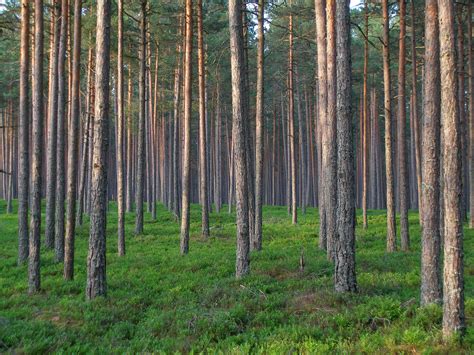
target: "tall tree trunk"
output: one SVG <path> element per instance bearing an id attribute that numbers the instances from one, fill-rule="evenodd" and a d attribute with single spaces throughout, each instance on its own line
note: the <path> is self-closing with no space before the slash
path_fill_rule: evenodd
<path id="1" fill-rule="evenodd" d="M 421 209 L 422 237 L 421 276 L 421 305 L 441 302 L 440 243 L 439 203 L 440 185 L 440 169 L 439 165 L 440 143 L 440 76 L 438 6 L 437 0 L 427 0 L 425 7 L 425 50 L 424 93 L 423 97 L 424 115 L 422 128 L 422 154 L 423 158 L 422 171 L 422 188 L 421 192 L 422 199 L 421 206 L 427 207 Z"/>
<path id="2" fill-rule="evenodd" d="M 399 0 L 400 12 L 399 16 L 400 20 L 399 51 L 398 82 L 398 158 L 399 180 L 400 218 L 401 248 L 404 252 L 410 249 L 409 227 L 408 218 L 408 193 L 409 189 L 408 180 L 407 154 L 406 139 L 406 108 L 405 85 L 406 79 L 405 75 L 406 53 L 405 45 L 406 27 L 405 21 L 406 5 L 406 0 Z"/>
<path id="3" fill-rule="evenodd" d="M 258 5 L 258 36 L 257 59 L 257 81 L 256 104 L 256 155 L 255 160 L 256 164 L 255 175 L 255 223 L 254 234 L 252 238 L 251 248 L 255 250 L 262 250 L 262 211 L 263 189 L 263 178 L 264 130 L 264 45 L 264 12 L 265 0 L 259 0 Z"/>
<path id="4" fill-rule="evenodd" d="M 58 121 L 57 126 L 57 144 L 56 148 L 57 152 L 56 165 L 57 163 L 56 172 L 57 178 L 56 187 L 55 220 L 55 260 L 61 263 L 64 259 L 64 219 L 65 181 L 65 126 L 68 121 L 66 106 L 66 87 L 67 83 L 66 72 L 66 64 L 65 60 L 67 41 L 67 37 L 69 17 L 69 0 L 62 0 L 61 9 L 61 23 L 59 44 L 58 67 L 58 90 L 57 117 Z"/>
<path id="5" fill-rule="evenodd" d="M 220 91 L 219 92 L 220 79 L 218 75 L 216 81 L 216 96 L 215 121 L 216 119 L 215 128 L 215 185 L 214 200 L 216 211 L 218 214 L 222 206 L 222 119 L 221 114 Z"/>
<path id="6" fill-rule="evenodd" d="M 327 22 L 327 89 L 328 93 L 327 106 L 327 113 L 325 123 L 323 130 L 323 168 L 325 171 L 323 174 L 324 179 L 325 199 L 327 238 L 327 255 L 330 260 L 334 260 L 334 250 L 337 232 L 336 228 L 337 189 L 337 143 L 336 130 L 337 120 L 336 116 L 337 112 L 336 65 L 336 20 L 336 0 L 327 0 L 326 4 Z"/>
<path id="7" fill-rule="evenodd" d="M 296 135 L 294 115 L 294 78 L 293 71 L 294 67 L 293 58 L 293 16 L 290 11 L 289 22 L 289 56 L 288 79 L 288 90 L 289 112 L 288 116 L 289 120 L 290 157 L 291 181 L 291 197 L 292 223 L 297 225 L 297 164 L 296 160 L 297 156 L 295 139 L 296 140 L 295 134 Z M 290 2 L 290 8 L 291 6 L 291 0 Z"/>
<path id="8" fill-rule="evenodd" d="M 132 199 L 133 191 L 133 151 L 133 123 L 132 106 L 133 88 L 132 83 L 131 62 L 128 67 L 128 79 L 127 102 L 128 107 L 127 118 L 127 155 L 126 159 L 127 163 L 127 170 L 126 203 L 126 208 L 127 212 L 132 212 L 133 204 L 133 197 Z"/>
<path id="9" fill-rule="evenodd" d="M 29 48 L 30 26 L 30 0 L 21 0 L 21 33 L 20 56 L 20 92 L 19 115 L 19 142 L 18 146 L 19 158 L 18 191 L 18 264 L 21 265 L 27 261 L 29 251 L 28 244 L 28 204 L 29 182 L 29 121 L 30 117 L 29 102 L 29 73 L 30 57 Z"/>
<path id="10" fill-rule="evenodd" d="M 362 199 L 363 221 L 363 228 L 366 229 L 368 228 L 367 214 L 368 186 L 369 158 L 368 138 L 369 134 L 368 123 L 369 118 L 368 115 L 368 93 L 367 84 L 369 51 L 368 42 L 368 35 L 369 31 L 368 24 L 368 19 L 369 15 L 368 10 L 368 0 L 364 0 L 365 35 L 364 46 L 364 57 L 363 90 L 363 115 L 362 119 L 363 123 L 362 128 L 363 128 L 362 137 L 362 150 L 363 154 L 362 163 Z"/>
<path id="11" fill-rule="evenodd" d="M 469 187 L 470 205 L 469 209 L 470 213 L 470 220 L 469 222 L 470 228 L 474 228 L 474 49 L 473 42 L 472 7 L 472 2 L 469 2 L 468 13 L 468 48 L 469 52 L 468 55 L 469 77 L 469 183 Z"/>
<path id="12" fill-rule="evenodd" d="M 28 270 L 29 282 L 29 293 L 37 293 L 40 289 L 40 244 L 41 222 L 41 197 L 42 175 L 43 141 L 43 129 L 44 121 L 43 98 L 42 92 L 43 84 L 43 54 L 44 45 L 43 0 L 35 0 L 34 5 L 35 12 L 34 25 L 34 38 L 35 42 L 34 51 L 34 55 L 32 99 L 32 146 L 31 179 L 30 204 L 31 210 L 30 225 L 29 248 L 29 266 Z"/>
<path id="13" fill-rule="evenodd" d="M 460 121 L 459 109 L 457 93 L 456 63 L 454 2 L 449 0 L 439 0 L 440 65 L 441 71 L 441 118 L 442 126 L 441 133 L 445 139 L 442 150 L 444 169 L 444 286 L 443 313 L 443 337 L 449 338 L 457 333 L 462 334 L 465 329 L 464 302 L 463 257 L 463 232 L 461 216 L 462 183 Z"/>
<path id="14" fill-rule="evenodd" d="M 198 51 L 198 68 L 199 90 L 199 153 L 200 175 L 200 185 L 202 217 L 202 233 L 203 237 L 209 237 L 209 227 L 208 184 L 207 153 L 208 147 L 206 138 L 206 100 L 205 96 L 206 91 L 205 84 L 204 50 L 203 27 L 202 0 L 198 0 L 197 3 Z"/>
<path id="15" fill-rule="evenodd" d="M 419 214 L 421 217 L 422 213 L 421 183 L 422 175 L 422 168 L 420 140 L 420 125 L 418 111 L 417 75 L 417 61 L 416 42 L 415 19 L 415 0 L 411 0 L 411 25 L 412 37 L 411 39 L 412 47 L 412 107 L 413 123 L 414 129 L 412 133 L 414 135 L 415 153 L 415 160 L 416 164 L 415 167 L 416 183 L 418 194 L 417 194 Z M 420 224 L 423 222 L 420 218 Z"/>
<path id="16" fill-rule="evenodd" d="M 232 130 L 234 153 L 236 192 L 237 237 L 236 260 L 236 278 L 241 278 L 250 272 L 249 245 L 249 223 L 248 200 L 247 162 L 245 128 L 244 120 L 248 117 L 248 107 L 245 103 L 245 99 L 244 56 L 244 46 L 242 26 L 242 4 L 241 0 L 229 0 L 228 6 L 229 14 L 230 47 L 231 53 L 232 100 L 233 125 Z"/>
<path id="17" fill-rule="evenodd" d="M 125 207 L 124 190 L 125 186 L 124 181 L 124 101 L 123 59 L 123 0 L 118 0 L 118 28 L 117 81 L 117 164 L 118 168 L 117 173 L 117 184 L 118 222 L 118 255 L 121 256 L 125 255 L 125 232 L 124 228 L 125 220 Z"/>
<path id="18" fill-rule="evenodd" d="M 186 0 L 185 22 L 186 26 L 185 33 L 185 54 L 184 77 L 184 138 L 182 178 L 182 201 L 181 236 L 181 244 L 180 246 L 181 254 L 187 254 L 189 250 L 190 201 L 191 165 L 191 126 L 192 104 L 192 65 L 193 33 L 193 7 L 192 0 Z"/>
<path id="19" fill-rule="evenodd" d="M 77 182 L 78 145 L 79 141 L 78 137 L 80 118 L 80 66 L 81 44 L 81 24 L 82 0 L 75 0 L 74 5 L 74 38 L 72 74 L 72 91 L 71 96 L 72 100 L 71 111 L 71 115 L 69 127 L 68 148 L 67 184 L 66 203 L 66 226 L 65 243 L 64 266 L 64 278 L 67 280 L 72 280 L 74 276 L 74 254 L 76 197 Z"/>
<path id="20" fill-rule="evenodd" d="M 86 299 L 92 299 L 98 296 L 105 296 L 107 291 L 106 278 L 106 222 L 107 200 L 107 166 L 109 102 L 110 44 L 111 10 L 110 0 L 97 0 L 96 57 L 96 71 L 95 84 L 96 88 L 95 111 L 95 128 L 91 196 L 92 203 L 90 221 L 89 249 L 87 263 L 87 276 Z"/>
<path id="21" fill-rule="evenodd" d="M 390 87 L 391 89 L 390 60 L 389 15 L 388 0 L 382 0 L 383 18 L 383 57 L 384 79 L 384 105 L 385 127 L 385 157 L 386 179 L 387 230 L 387 251 L 392 252 L 396 250 L 396 233 L 395 210 L 394 178 L 393 155 L 392 123 L 391 100 Z"/>
<path id="22" fill-rule="evenodd" d="M 144 213 L 143 206 L 145 178 L 145 141 L 146 109 L 146 86 L 145 82 L 146 70 L 146 9 L 147 0 L 142 0 L 141 3 L 140 39 L 140 50 L 139 95 L 139 113 L 138 130 L 137 153 L 137 176 L 135 196 L 136 211 L 135 228 L 135 234 L 139 234 L 143 233 L 143 229 Z"/>
<path id="23" fill-rule="evenodd" d="M 357 287 L 355 265 L 355 202 L 353 142 L 353 134 L 351 110 L 351 94 L 352 90 L 351 77 L 350 21 L 349 0 L 336 0 L 336 26 L 338 30 L 337 41 L 337 130 L 337 174 L 338 178 L 337 195 L 337 237 L 335 241 L 335 292 L 357 292 Z"/>
<path id="24" fill-rule="evenodd" d="M 180 102 L 181 60 L 181 54 L 182 48 L 181 43 L 182 41 L 178 39 L 177 44 L 176 57 L 177 55 L 176 65 L 174 75 L 174 88 L 173 111 L 173 150 L 172 173 L 173 177 L 172 200 L 172 207 L 176 218 L 179 218 L 180 214 L 179 189 L 179 166 L 180 156 L 179 127 L 180 117 L 179 112 Z M 180 17 L 180 34 L 182 34 L 182 17 Z"/>
<path id="25" fill-rule="evenodd" d="M 53 33 L 51 33 L 50 64 L 51 68 L 49 88 L 48 111 L 49 122 L 48 127 L 47 151 L 46 196 L 46 215 L 45 238 L 45 247 L 51 250 L 54 246 L 55 227 L 56 177 L 57 177 L 56 170 L 57 166 L 56 161 L 57 112 L 58 70 L 58 50 L 60 30 L 59 21 L 60 8 L 58 0 L 51 0 L 52 12 L 52 23 Z"/>
<path id="26" fill-rule="evenodd" d="M 323 128 L 322 120 L 326 120 L 328 95 L 327 88 L 327 57 L 326 34 L 326 0 L 315 0 L 315 17 L 316 25 L 317 49 L 317 56 L 318 94 L 318 114 L 315 118 L 319 121 L 315 123 L 315 127 Z M 319 247 L 322 249 L 327 250 L 326 210 L 325 205 L 324 189 L 320 183 L 319 190 L 319 214 L 320 220 L 319 243 Z M 322 156 L 325 149 L 321 141 L 318 147 L 320 151 L 318 155 Z M 325 172 L 326 171 L 320 170 L 321 180 L 319 181 L 323 181 Z M 318 137 L 320 129 L 316 133 L 316 137 Z"/>
<path id="27" fill-rule="evenodd" d="M 85 201 L 86 179 L 88 175 L 88 162 L 90 153 L 89 150 L 90 142 L 89 144 L 90 137 L 91 115 L 92 106 L 91 102 L 93 81 L 92 77 L 93 73 L 93 47 L 90 45 L 88 57 L 87 82 L 86 104 L 85 107 L 86 110 L 85 115 L 85 123 L 83 129 L 83 151 L 81 165 L 81 177 L 79 185 L 78 208 L 77 206 L 76 221 L 76 225 L 82 225 Z"/>

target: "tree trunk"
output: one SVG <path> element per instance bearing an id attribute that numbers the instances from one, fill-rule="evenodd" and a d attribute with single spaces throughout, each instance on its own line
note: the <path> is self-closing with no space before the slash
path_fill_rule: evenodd
<path id="1" fill-rule="evenodd" d="M 315 0 L 315 15 L 316 29 L 317 51 L 317 59 L 318 91 L 318 114 L 316 118 L 320 122 L 315 122 L 315 127 L 319 128 L 316 134 L 317 138 L 323 125 L 323 120 L 326 120 L 328 95 L 327 88 L 327 63 L 326 28 L 326 0 Z M 325 197 L 323 186 L 319 186 L 319 216 L 320 220 L 319 243 L 319 248 L 327 251 L 327 241 Z M 320 151 L 318 156 L 322 156 L 325 148 L 320 140 L 318 147 Z M 320 181 L 324 180 L 324 172 L 321 168 L 320 173 L 321 177 Z"/>
<path id="2" fill-rule="evenodd" d="M 289 120 L 289 128 L 290 150 L 289 155 L 291 174 L 291 193 L 292 199 L 291 198 L 292 224 L 297 224 L 297 164 L 296 160 L 297 156 L 295 139 L 296 140 L 295 134 L 296 136 L 294 117 L 294 82 L 293 71 L 294 67 L 293 60 L 293 16 L 290 12 L 289 21 L 289 56 L 288 79 L 288 92 L 289 110 L 288 114 Z M 291 1 L 290 6 L 291 8 Z"/>
<path id="3" fill-rule="evenodd" d="M 41 222 L 41 197 L 42 175 L 43 141 L 43 129 L 44 121 L 43 98 L 42 92 L 43 84 L 43 49 L 44 47 L 43 0 L 35 0 L 34 5 L 35 12 L 34 23 L 34 40 L 35 38 L 33 76 L 34 78 L 32 92 L 32 146 L 31 179 L 30 204 L 31 209 L 29 247 L 29 266 L 28 270 L 29 282 L 29 293 L 37 293 L 40 289 L 40 244 Z"/>
<path id="4" fill-rule="evenodd" d="M 355 265 L 355 201 L 354 178 L 353 135 L 351 109 L 351 68 L 350 23 L 349 0 L 336 0 L 336 28 L 338 29 L 337 44 L 337 133 L 337 174 L 338 178 L 337 201 L 337 237 L 335 241 L 335 292 L 357 292 Z"/>
<path id="5" fill-rule="evenodd" d="M 57 154 L 56 150 L 57 122 L 58 117 L 57 114 L 58 69 L 58 50 L 60 30 L 59 21 L 60 8 L 58 0 L 51 0 L 52 12 L 52 19 L 51 17 L 53 32 L 51 33 L 50 64 L 51 69 L 49 86 L 48 113 L 49 120 L 48 129 L 47 149 L 46 198 L 46 215 L 45 238 L 45 247 L 51 250 L 54 246 L 55 226 L 56 179 L 57 177 L 56 170 L 57 166 L 56 161 Z"/>
<path id="6" fill-rule="evenodd" d="M 83 150 L 81 166 L 81 179 L 79 185 L 78 208 L 77 206 L 76 221 L 76 225 L 82 225 L 85 200 L 86 178 L 88 175 L 88 163 L 90 153 L 89 148 L 91 117 L 92 116 L 91 111 L 92 107 L 91 102 L 93 81 L 92 77 L 93 73 L 93 50 L 92 45 L 90 45 L 88 57 L 87 84 L 85 122 L 83 129 Z"/>
<path id="7" fill-rule="evenodd" d="M 363 129 L 362 136 L 362 151 L 363 155 L 362 162 L 362 199 L 363 221 L 363 228 L 366 229 L 368 228 L 367 214 L 368 186 L 369 158 L 368 138 L 369 134 L 368 123 L 369 118 L 368 115 L 368 93 L 367 84 L 369 51 L 368 42 L 368 35 L 369 31 L 368 26 L 368 0 L 364 0 L 365 35 L 364 46 L 364 57 L 363 90 L 363 113 L 362 122 L 363 120 L 362 129 Z"/>
<path id="8" fill-rule="evenodd" d="M 474 52 L 473 39 L 472 10 L 472 2 L 469 2 L 468 13 L 468 37 L 469 39 L 468 44 L 469 54 L 468 58 L 469 74 L 469 143 L 469 182 L 470 209 L 469 207 L 470 215 L 470 220 L 469 224 L 470 228 L 474 228 Z"/>
<path id="9" fill-rule="evenodd" d="M 203 23 L 202 4 L 202 0 L 198 0 L 197 3 L 198 51 L 198 68 L 199 90 L 199 153 L 200 175 L 201 208 L 202 210 L 202 236 L 206 238 L 209 237 L 209 233 L 208 184 L 208 171 L 207 166 L 208 162 L 207 155 L 208 146 L 207 142 L 206 123 L 206 98 L 204 56 Z"/>
<path id="10" fill-rule="evenodd" d="M 30 57 L 29 48 L 30 26 L 30 0 L 21 0 L 21 33 L 20 56 L 20 92 L 19 115 L 19 139 L 18 143 L 19 161 L 18 188 L 18 264 L 21 265 L 27 261 L 29 251 L 28 244 L 28 204 L 29 182 L 30 173 L 29 170 L 29 123 L 30 115 L 29 104 L 30 100 L 29 93 L 29 73 Z"/>
<path id="11" fill-rule="evenodd" d="M 385 127 L 385 157 L 386 179 L 387 230 L 387 251 L 392 252 L 396 250 L 396 233 L 395 210 L 394 178 L 393 157 L 392 121 L 391 106 L 390 82 L 391 78 L 390 71 L 390 66 L 389 23 L 389 17 L 388 0 L 382 0 L 383 18 L 383 57 L 384 79 L 384 105 Z"/>
<path id="12" fill-rule="evenodd" d="M 262 250 L 262 211 L 263 189 L 263 175 L 264 169 L 263 165 L 264 143 L 264 56 L 264 8 L 265 4 L 264 0 L 259 0 L 258 5 L 258 37 L 257 60 L 257 81 L 256 104 L 256 155 L 255 160 L 256 164 L 255 175 L 255 223 L 254 234 L 252 238 L 251 248 L 255 250 Z"/>
<path id="13" fill-rule="evenodd" d="M 242 26 L 242 4 L 241 0 L 229 0 L 228 6 L 229 14 L 230 47 L 231 53 L 232 100 L 233 125 L 232 130 L 234 153 L 236 192 L 237 239 L 236 262 L 236 278 L 241 278 L 250 272 L 249 246 L 249 223 L 248 200 L 247 163 L 245 128 L 244 120 L 248 118 L 247 106 L 245 103 L 245 99 L 244 56 L 244 46 Z"/>
<path id="14" fill-rule="evenodd" d="M 126 198 L 126 212 L 132 212 L 133 206 L 133 187 L 133 146 L 133 123 L 132 106 L 133 88 L 132 83 L 131 62 L 128 67 L 128 72 L 129 76 L 128 78 L 127 103 L 128 107 L 127 118 L 127 155 L 126 159 L 127 165 L 127 180 L 126 191 L 127 189 Z"/>
<path id="15" fill-rule="evenodd" d="M 66 226 L 64 264 L 64 278 L 67 280 L 72 280 L 74 276 L 74 260 L 75 220 L 76 200 L 77 178 L 78 146 L 79 141 L 78 136 L 80 112 L 80 66 L 81 44 L 81 22 L 82 4 L 82 0 L 75 0 L 74 7 L 74 36 L 72 84 L 72 91 L 71 96 L 72 100 L 70 124 L 69 125 L 68 152 L 67 185 L 66 210 Z"/>
<path id="16" fill-rule="evenodd" d="M 135 234 L 139 234 L 143 233 L 144 212 L 143 207 L 145 176 L 145 141 L 146 109 L 146 86 L 145 82 L 146 70 L 146 9 L 147 0 L 142 0 L 141 3 L 140 39 L 140 57 L 139 80 L 139 113 L 138 130 L 137 153 L 137 176 L 135 196 L 135 207 L 136 211 L 135 226 Z"/>
<path id="17" fill-rule="evenodd" d="M 441 134 L 445 137 L 442 151 L 444 167 L 444 286 L 443 313 L 443 335 L 445 339 L 457 334 L 462 334 L 465 329 L 464 302 L 463 257 L 463 232 L 461 215 L 462 193 L 462 162 L 459 107 L 457 93 L 456 62 L 454 7 L 453 1 L 447 0 L 439 0 L 440 67 L 441 71 L 441 119 L 442 125 Z"/>
<path id="18" fill-rule="evenodd" d="M 440 75 L 438 7 L 437 0 L 427 0 L 425 7 L 425 52 L 424 93 L 423 97 L 424 113 L 422 136 L 422 154 L 423 158 L 422 171 L 422 188 L 421 192 L 422 199 L 421 206 L 427 207 L 421 209 L 422 239 L 421 272 L 421 305 L 441 302 L 440 244 L 439 217 L 440 170 L 439 165 L 440 143 Z"/>
<path id="19" fill-rule="evenodd" d="M 107 200 L 107 166 L 109 103 L 110 42 L 110 31 L 111 5 L 110 0 L 97 0 L 96 57 L 96 71 L 95 84 L 96 88 L 95 111 L 95 128 L 91 196 L 92 203 L 90 221 L 89 249 L 87 263 L 87 277 L 86 298 L 90 300 L 98 296 L 105 296 L 107 291 L 106 278 L 106 222 Z"/>
<path id="20" fill-rule="evenodd" d="M 181 52 L 182 48 L 181 44 L 181 40 L 178 39 L 177 44 L 176 57 L 177 55 L 176 65 L 174 75 L 174 89 L 173 112 L 173 150 L 172 173 L 173 177 L 172 198 L 172 207 L 176 218 L 178 219 L 180 215 L 179 190 L 179 165 L 180 157 L 179 130 L 180 114 L 179 116 L 181 77 Z M 180 16 L 180 34 L 182 34 L 182 19 Z"/>
<path id="21" fill-rule="evenodd" d="M 184 138 L 182 180 L 182 203 L 181 236 L 181 244 L 180 246 L 181 254 L 187 254 L 189 250 L 189 236 L 190 214 L 190 189 L 191 177 L 190 173 L 191 167 L 191 126 L 192 104 L 192 58 L 193 36 L 193 7 L 192 0 L 186 0 L 185 25 L 186 23 L 185 36 L 185 54 L 184 77 Z"/>
<path id="22" fill-rule="evenodd" d="M 117 164 L 118 168 L 117 175 L 117 184 L 118 222 L 118 255 L 121 256 L 125 255 L 125 232 L 124 228 L 125 220 L 125 209 L 124 190 L 125 186 L 124 181 L 124 128 L 124 93 L 123 70 L 123 0 L 118 0 L 118 28 L 117 81 L 117 154 Z"/>
<path id="23" fill-rule="evenodd" d="M 56 171 L 57 179 L 56 183 L 55 222 L 55 260 L 61 263 L 64 259 L 64 229 L 65 231 L 64 221 L 65 205 L 64 207 L 65 195 L 65 126 L 68 121 L 66 106 L 66 88 L 67 82 L 65 57 L 66 53 L 69 12 L 69 0 L 62 0 L 61 9 L 61 23 L 59 43 L 58 66 L 58 84 L 57 123 L 56 149 L 57 153 L 56 162 Z"/>
<path id="24" fill-rule="evenodd" d="M 405 22 L 406 4 L 406 0 L 399 0 L 400 12 L 399 58 L 398 75 L 398 158 L 399 180 L 400 218 L 401 248 L 404 251 L 408 251 L 410 247 L 408 216 L 408 193 L 409 189 L 408 180 L 407 154 L 406 139 L 406 108 L 405 85 L 406 79 L 405 74 L 406 54 L 405 45 L 406 27 Z"/>

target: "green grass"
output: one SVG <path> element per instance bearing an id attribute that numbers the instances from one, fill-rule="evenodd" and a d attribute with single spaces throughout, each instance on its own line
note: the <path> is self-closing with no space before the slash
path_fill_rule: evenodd
<path id="1" fill-rule="evenodd" d="M 203 240 L 200 236 L 200 211 L 198 206 L 192 206 L 190 254 L 182 258 L 179 253 L 179 226 L 162 205 L 158 210 L 158 220 L 153 222 L 147 213 L 144 235 L 133 237 L 134 215 L 126 215 L 127 255 L 120 259 L 116 254 L 116 213 L 113 205 L 108 220 L 107 257 L 108 298 L 87 302 L 84 295 L 85 285 L 88 225 L 79 228 L 76 243 L 75 281 L 65 282 L 62 278 L 62 265 L 54 263 L 53 252 L 42 250 L 41 267 L 42 293 L 32 296 L 27 296 L 27 266 L 16 267 L 17 239 L 17 215 L 5 215 L 5 202 L 0 200 L 0 352 L 136 352 L 162 352 L 277 353 L 298 352 L 303 353 L 350 352 L 355 353 L 474 352 L 474 232 L 465 229 L 465 274 L 467 333 L 462 343 L 443 344 L 440 334 L 442 311 L 440 307 L 419 308 L 420 260 L 420 234 L 416 213 L 410 214 L 411 252 L 386 254 L 385 249 L 385 217 L 383 211 L 370 211 L 368 231 L 357 228 L 357 272 L 359 291 L 356 295 L 338 295 L 333 292 L 333 268 L 322 251 L 317 248 L 317 212 L 314 208 L 299 217 L 299 226 L 292 226 L 285 207 L 264 207 L 264 251 L 251 254 L 251 275 L 240 281 L 234 279 L 235 247 L 235 217 L 224 212 L 211 214 L 211 239 Z M 300 249 L 304 249 L 306 265 L 304 272 L 299 271 Z"/>

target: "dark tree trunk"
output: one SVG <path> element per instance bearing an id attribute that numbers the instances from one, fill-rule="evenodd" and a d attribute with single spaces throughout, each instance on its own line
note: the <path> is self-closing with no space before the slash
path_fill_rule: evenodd
<path id="1" fill-rule="evenodd" d="M 107 201 L 107 171 L 108 131 L 109 109 L 109 84 L 110 62 L 110 49 L 111 5 L 110 0 L 97 0 L 96 57 L 96 71 L 95 84 L 96 88 L 95 109 L 95 127 L 91 195 L 91 206 L 89 248 L 87 263 L 87 277 L 86 298 L 90 300 L 98 296 L 105 296 L 107 291 L 106 278 L 106 223 Z"/>
<path id="2" fill-rule="evenodd" d="M 354 179 L 353 134 L 351 110 L 351 76 L 350 23 L 349 0 L 336 0 L 336 26 L 338 30 L 337 43 L 337 122 L 337 174 L 338 178 L 337 201 L 337 237 L 335 243 L 335 292 L 357 292 L 355 264 L 355 200 Z"/>
<path id="3" fill-rule="evenodd" d="M 32 146 L 31 179 L 30 204 L 31 210 L 30 225 L 29 248 L 29 267 L 28 271 L 29 279 L 29 293 L 37 293 L 40 289 L 40 244 L 41 222 L 41 198 L 42 176 L 43 139 L 44 114 L 42 88 L 43 90 L 43 51 L 44 46 L 43 19 L 43 0 L 35 0 L 34 5 L 35 12 L 34 25 L 34 41 L 35 39 L 34 54 L 32 100 Z"/>
<path id="4" fill-rule="evenodd" d="M 124 103 L 123 60 L 123 0 L 118 0 L 118 43 L 117 66 L 117 148 L 117 191 L 118 213 L 118 233 L 117 237 L 118 255 L 121 256 L 125 255 L 125 231 L 124 227 L 125 221 L 125 207 L 124 190 L 125 186 L 124 181 Z"/>
<path id="5" fill-rule="evenodd" d="M 58 66 L 58 84 L 57 123 L 56 150 L 57 154 L 56 161 L 56 180 L 55 225 L 55 260 L 61 263 L 64 259 L 64 217 L 65 207 L 64 208 L 65 195 L 65 127 L 68 121 L 66 106 L 66 85 L 67 85 L 65 57 L 66 53 L 69 12 L 69 0 L 62 0 L 61 9 L 61 23 L 59 43 Z"/>
<path id="6" fill-rule="evenodd" d="M 78 155 L 80 106 L 80 66 L 81 44 L 81 22 L 82 4 L 82 0 L 75 0 L 74 7 L 74 36 L 72 86 L 71 99 L 72 97 L 71 115 L 69 127 L 68 150 L 67 186 L 66 209 L 66 226 L 64 264 L 64 278 L 67 280 L 72 280 L 74 276 L 74 259 L 75 221 L 76 200 L 77 180 L 77 170 Z"/>

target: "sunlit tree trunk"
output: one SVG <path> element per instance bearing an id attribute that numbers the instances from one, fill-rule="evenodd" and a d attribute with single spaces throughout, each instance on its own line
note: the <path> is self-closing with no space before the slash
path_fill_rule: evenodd
<path id="1" fill-rule="evenodd" d="M 185 21 L 186 26 L 185 33 L 186 42 L 185 47 L 184 83 L 184 125 L 183 129 L 184 137 L 182 177 L 182 197 L 181 240 L 180 250 L 182 254 L 187 254 L 189 250 L 189 236 L 190 214 L 190 188 L 191 178 L 190 174 L 191 166 L 191 126 L 192 104 L 192 65 L 193 33 L 193 7 L 192 0 L 186 0 Z"/>
<path id="2" fill-rule="evenodd" d="M 30 57 L 29 48 L 30 26 L 30 0 L 21 0 L 21 23 L 20 46 L 20 92 L 19 115 L 19 130 L 18 151 L 19 155 L 18 178 L 18 264 L 24 264 L 27 260 L 29 251 L 28 244 L 28 204 L 29 182 L 29 126 L 30 116 L 29 103 L 30 99 L 29 94 L 29 75 Z"/>
<path id="3" fill-rule="evenodd" d="M 147 0 L 142 0 L 141 3 L 140 39 L 140 57 L 139 80 L 139 112 L 138 129 L 137 152 L 137 175 L 136 180 L 135 203 L 136 214 L 135 219 L 135 234 L 141 234 L 143 231 L 144 211 L 143 204 L 145 180 L 145 141 L 146 109 L 146 86 L 145 82 L 146 70 L 146 7 Z"/>
<path id="4" fill-rule="evenodd" d="M 394 178 L 393 157 L 392 121 L 390 88 L 391 86 L 390 66 L 389 25 L 389 17 L 388 0 L 382 0 L 383 24 L 383 60 L 384 82 L 384 106 L 385 128 L 385 158 L 386 180 L 387 229 L 387 245 L 386 247 L 388 252 L 392 252 L 396 250 L 396 235 L 395 212 Z"/>
<path id="5" fill-rule="evenodd" d="M 424 113 L 422 128 L 422 154 L 423 158 L 422 169 L 422 190 L 420 191 L 422 199 L 421 206 L 427 207 L 421 209 L 422 233 L 421 280 L 421 305 L 441 302 L 440 238 L 439 207 L 440 169 L 439 165 L 440 145 L 440 76 L 438 6 L 437 0 L 427 0 L 425 6 L 425 46 L 424 93 L 423 97 Z"/>
<path id="6" fill-rule="evenodd" d="M 320 130 L 323 126 L 323 120 L 326 121 L 327 107 L 327 63 L 326 28 L 326 0 L 315 0 L 315 16 L 316 28 L 317 50 L 317 60 L 318 90 L 318 110 L 317 121 L 314 126 L 318 127 L 316 137 L 320 134 Z M 324 189 L 320 183 L 319 190 L 319 215 L 320 219 L 319 242 L 319 248 L 326 250 L 327 248 L 327 224 L 326 219 L 325 196 Z M 318 147 L 320 151 L 317 155 L 322 156 L 322 151 L 325 151 L 325 148 L 320 140 Z M 321 177 L 319 181 L 323 181 L 325 172 L 321 169 L 320 172 Z"/>
<path id="7" fill-rule="evenodd" d="M 264 0 L 259 0 L 258 5 L 258 36 L 257 59 L 257 82 L 256 105 L 256 155 L 255 160 L 256 164 L 255 175 L 255 229 L 252 238 L 251 248 L 255 250 L 261 250 L 262 246 L 262 211 L 263 189 L 263 176 L 264 134 L 264 47 Z"/>
<path id="8" fill-rule="evenodd" d="M 368 32 L 369 34 L 368 23 L 369 14 L 368 11 L 368 0 L 364 0 L 364 18 L 365 28 L 364 51 L 363 95 L 363 103 L 362 130 L 363 128 L 362 137 L 362 151 L 363 155 L 362 162 L 362 199 L 363 221 L 363 228 L 367 229 L 368 225 L 367 216 L 368 184 L 369 158 L 369 152 L 368 141 L 369 137 L 368 120 L 369 120 L 368 113 L 368 93 L 367 84 L 369 51 L 368 42 Z"/>
<path id="9" fill-rule="evenodd" d="M 291 181 L 291 200 L 292 222 L 293 224 L 297 224 L 297 167 L 296 157 L 297 159 L 296 145 L 295 141 L 296 137 L 294 113 L 294 78 L 293 71 L 294 67 L 293 58 L 293 16 L 290 12 L 289 21 L 289 52 L 288 83 L 288 94 L 289 110 L 288 114 L 289 120 L 289 134 L 288 136 L 290 141 L 289 148 L 290 171 Z"/>
<path id="10" fill-rule="evenodd" d="M 237 235 L 236 266 L 236 277 L 241 278 L 250 272 L 249 243 L 248 185 L 247 174 L 245 125 L 244 121 L 248 118 L 247 106 L 245 100 L 244 55 L 244 45 L 242 27 L 242 4 L 241 0 L 229 0 L 228 6 L 229 14 L 230 47 L 231 53 L 232 100 L 232 109 L 233 119 L 232 132 L 234 151 L 236 197 Z"/>
<path id="11" fill-rule="evenodd" d="M 57 168 L 56 159 L 57 151 L 56 153 L 57 120 L 58 74 L 58 50 L 60 31 L 59 19 L 60 9 L 59 0 L 52 0 L 51 3 L 52 19 L 51 17 L 53 33 L 51 33 L 50 64 L 51 71 L 50 75 L 48 107 L 48 131 L 47 148 L 46 199 L 46 214 L 45 237 L 45 247 L 49 249 L 54 248 L 55 222 L 56 183 L 57 179 L 56 168 Z"/>
<path id="12" fill-rule="evenodd" d="M 442 150 L 444 169 L 444 285 L 443 312 L 443 335 L 445 339 L 457 334 L 462 334 L 465 329 L 464 300 L 463 257 L 463 232 L 461 214 L 462 184 L 460 120 L 457 92 L 458 85 L 456 74 L 455 24 L 454 15 L 454 2 L 450 0 L 438 0 L 439 12 L 440 56 L 441 80 L 441 133 L 444 137 Z"/>
<path id="13" fill-rule="evenodd" d="M 208 149 L 206 129 L 206 101 L 205 94 L 206 90 L 205 85 L 204 49 L 203 30 L 202 0 L 197 0 L 197 14 L 198 48 L 198 68 L 199 90 L 199 153 L 200 175 L 200 191 L 202 215 L 202 235 L 205 237 L 209 237 L 209 221 L 208 188 L 207 149 Z"/>

